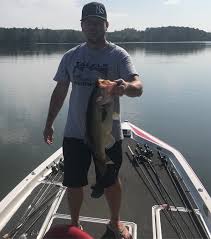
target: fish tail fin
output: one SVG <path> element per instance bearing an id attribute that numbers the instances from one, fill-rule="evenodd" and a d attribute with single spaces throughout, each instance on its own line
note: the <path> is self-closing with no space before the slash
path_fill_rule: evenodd
<path id="1" fill-rule="evenodd" d="M 105 173 L 107 168 L 106 163 L 105 161 L 104 163 L 98 160 L 96 160 L 95 163 L 96 166 L 99 171 L 101 176 L 103 176 Z"/>

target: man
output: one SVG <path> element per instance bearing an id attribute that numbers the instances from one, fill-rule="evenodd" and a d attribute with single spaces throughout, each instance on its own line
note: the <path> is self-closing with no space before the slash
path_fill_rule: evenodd
<path id="1" fill-rule="evenodd" d="M 63 185 L 67 186 L 68 197 L 72 221 L 72 225 L 79 226 L 79 214 L 83 199 L 83 187 L 88 184 L 87 177 L 88 170 L 91 162 L 91 152 L 86 142 L 85 132 L 86 118 L 86 112 L 89 98 L 94 87 L 98 79 L 105 79 L 118 82 L 113 90 L 115 105 L 115 112 L 120 112 L 119 101 L 119 96 L 126 95 L 130 97 L 140 96 L 142 93 L 142 84 L 128 54 L 125 50 L 114 44 L 107 41 L 105 35 L 109 25 L 107 18 L 106 10 L 103 4 L 95 2 L 87 3 L 83 8 L 81 22 L 82 31 L 86 38 L 86 42 L 66 52 L 62 59 L 54 79 L 57 83 L 52 95 L 46 125 L 44 131 L 44 141 L 50 145 L 53 141 L 53 123 L 58 113 L 62 106 L 67 93 L 70 82 L 72 83 L 72 87 L 69 104 L 69 108 L 67 122 L 65 128 L 63 145 L 64 163 L 64 178 Z M 111 216 L 109 226 L 107 227 L 123 238 L 132 238 L 126 227 L 120 222 L 121 186 L 118 176 L 118 172 L 122 161 L 121 142 L 122 136 L 121 129 L 120 116 L 113 120 L 113 129 L 112 133 L 116 142 L 109 151 L 109 156 L 116 166 L 115 174 L 109 175 L 108 183 L 105 188 L 104 193 L 110 209 Z"/>

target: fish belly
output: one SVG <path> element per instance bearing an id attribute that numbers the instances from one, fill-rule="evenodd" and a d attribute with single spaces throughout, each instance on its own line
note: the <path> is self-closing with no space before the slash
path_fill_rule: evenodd
<path id="1" fill-rule="evenodd" d="M 108 101 L 104 104 L 98 104 L 99 96 L 103 96 L 102 91 L 96 88 L 91 96 L 88 106 L 87 115 L 87 137 L 88 143 L 96 159 L 95 161 L 97 166 L 103 175 L 107 167 L 107 164 L 111 164 L 113 163 L 110 159 L 106 154 L 106 148 L 110 148 L 115 142 L 115 141 L 112 135 L 113 117 L 113 108 L 114 104 L 113 100 Z"/>
<path id="2" fill-rule="evenodd" d="M 96 158 L 96 162 L 101 172 L 104 172 L 105 169 L 107 164 L 111 164 L 112 162 L 105 152 L 106 148 L 111 147 L 114 143 L 115 141 L 112 135 L 112 127 L 113 121 L 112 117 L 113 111 L 113 105 L 110 104 L 103 107 L 105 108 L 99 107 L 98 110 L 96 106 L 95 118 L 93 126 L 93 131 L 95 132 L 93 135 L 94 143 L 93 141 L 94 154 Z"/>

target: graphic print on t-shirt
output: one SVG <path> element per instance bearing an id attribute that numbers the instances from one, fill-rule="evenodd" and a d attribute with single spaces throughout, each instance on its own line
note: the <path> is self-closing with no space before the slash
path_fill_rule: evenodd
<path id="1" fill-rule="evenodd" d="M 73 81 L 72 83 L 77 85 L 84 86 L 90 86 L 95 85 L 96 80 L 99 79 L 107 79 L 108 71 L 108 64 L 104 64 L 84 62 L 77 61 L 76 64 L 73 69 Z"/>

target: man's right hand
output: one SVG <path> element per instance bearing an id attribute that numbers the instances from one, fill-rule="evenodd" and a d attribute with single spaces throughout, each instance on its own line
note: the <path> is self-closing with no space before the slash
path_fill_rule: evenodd
<path id="1" fill-rule="evenodd" d="M 54 130 L 53 126 L 49 127 L 45 127 L 44 131 L 43 132 L 44 140 L 48 145 L 49 143 L 49 145 L 53 143 L 53 136 Z"/>

